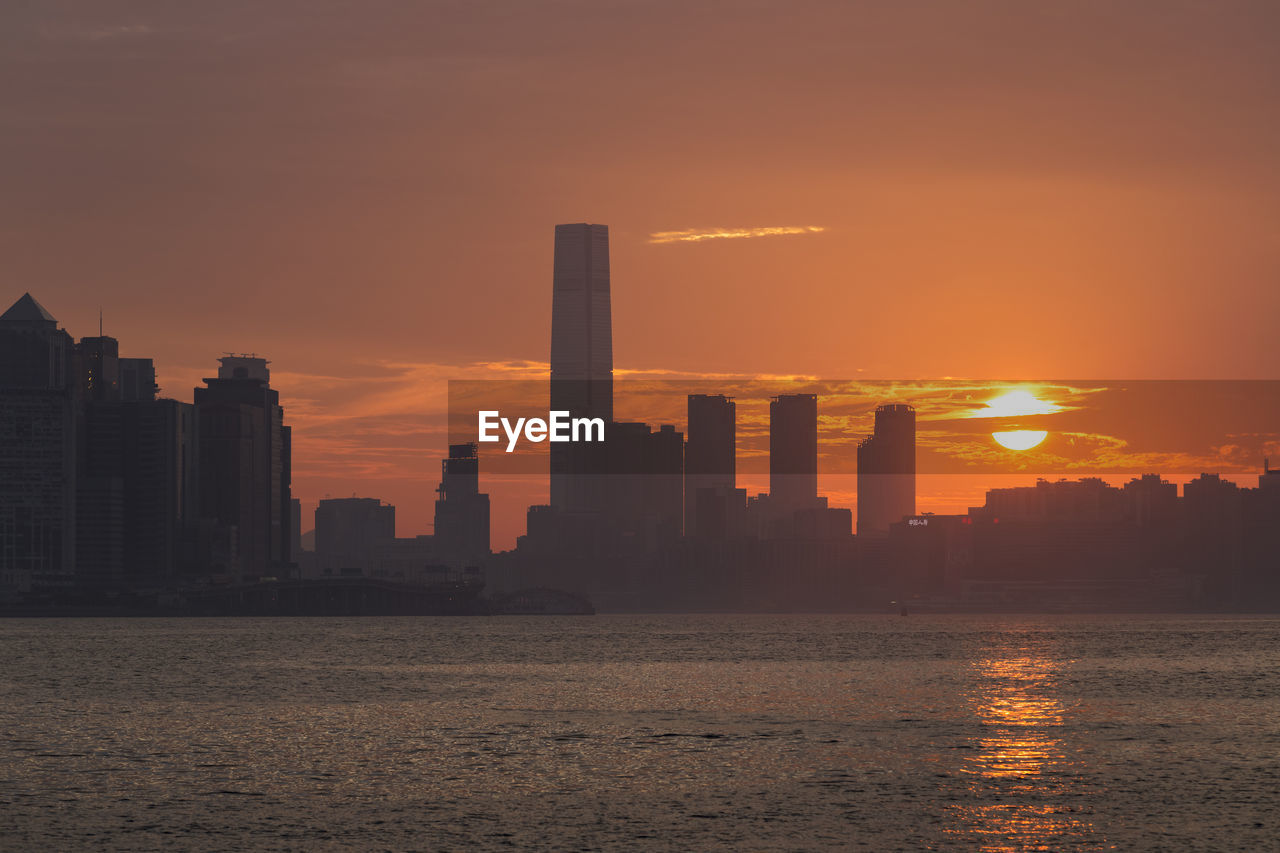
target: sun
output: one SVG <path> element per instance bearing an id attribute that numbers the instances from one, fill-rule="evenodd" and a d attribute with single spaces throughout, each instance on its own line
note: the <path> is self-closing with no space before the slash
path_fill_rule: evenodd
<path id="1" fill-rule="evenodd" d="M 1023 451 L 1036 447 L 1047 437 L 1048 432 L 1044 430 L 1010 430 L 993 432 L 992 437 L 1000 445 L 1010 450 Z"/>
<path id="2" fill-rule="evenodd" d="M 1062 407 L 1050 402 L 1038 399 L 1032 392 L 1024 389 L 1018 389 L 1009 391 L 986 402 L 985 407 L 974 412 L 969 416 L 987 418 L 1019 417 L 1050 414 L 1060 411 Z"/>

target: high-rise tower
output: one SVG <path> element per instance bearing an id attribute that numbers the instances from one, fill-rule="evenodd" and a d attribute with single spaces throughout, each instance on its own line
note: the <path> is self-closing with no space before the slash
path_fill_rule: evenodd
<path id="1" fill-rule="evenodd" d="M 888 535 L 889 525 L 915 513 L 916 450 L 916 414 L 912 406 L 901 404 L 886 404 L 878 407 L 875 412 L 874 433 L 859 445 L 857 453 L 857 495 L 858 535 Z"/>
<path id="2" fill-rule="evenodd" d="M 688 440 L 685 455 L 685 532 L 689 537 L 697 534 L 697 511 L 701 493 L 712 492 L 711 496 L 701 495 L 702 500 L 726 500 L 735 488 L 736 458 L 736 406 L 732 398 L 721 395 L 690 394 L 687 399 L 688 410 Z"/>
<path id="3" fill-rule="evenodd" d="M 557 225 L 555 230 L 550 403 L 553 411 L 569 411 L 573 417 L 601 418 L 607 423 L 612 420 L 612 347 L 608 226 L 582 223 Z M 557 509 L 576 512 L 598 509 L 600 496 L 595 494 L 602 455 L 594 444 L 551 444 L 551 504 Z"/>
<path id="4" fill-rule="evenodd" d="M 0 586 L 55 586 L 71 583 L 76 561 L 76 403 L 72 338 L 30 294 L 25 294 L 0 316 Z"/>
<path id="5" fill-rule="evenodd" d="M 291 473 L 291 429 L 284 424 L 278 392 L 270 388 L 267 360 L 253 356 L 230 356 L 221 358 L 217 378 L 205 378 L 206 387 L 194 389 L 198 449 L 200 514 L 225 526 L 235 526 L 240 579 L 287 575 L 290 569 Z"/>
<path id="6" fill-rule="evenodd" d="M 777 513 L 782 516 L 815 506 L 817 501 L 817 398 L 813 393 L 774 396 L 770 403 L 770 498 Z"/>

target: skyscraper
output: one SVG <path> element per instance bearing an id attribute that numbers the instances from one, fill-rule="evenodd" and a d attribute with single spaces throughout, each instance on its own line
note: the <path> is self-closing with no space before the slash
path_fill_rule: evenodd
<path id="1" fill-rule="evenodd" d="M 915 411 L 911 406 L 902 404 L 884 404 L 875 410 L 873 435 L 859 445 L 857 453 L 857 510 L 859 535 L 888 536 L 889 525 L 915 514 L 915 444 Z"/>
<path id="2" fill-rule="evenodd" d="M 816 476 L 817 472 L 817 413 L 816 394 L 793 394 L 773 397 L 770 404 L 770 501 L 773 511 L 779 516 L 787 516 L 799 510 L 812 508 L 817 502 Z"/>
<path id="3" fill-rule="evenodd" d="M 608 226 L 581 223 L 555 226 L 550 402 L 552 411 L 569 411 L 573 417 L 601 418 L 607 423 L 613 419 L 613 372 L 608 239 Z M 551 506 L 562 511 L 580 512 L 598 509 L 601 499 L 603 456 L 598 446 L 584 443 L 551 444 Z"/>
<path id="4" fill-rule="evenodd" d="M 169 399 L 156 399 L 155 369 L 152 359 L 119 357 L 119 343 L 114 337 L 83 337 L 74 348 L 79 399 L 77 461 L 77 583 L 105 587 L 119 587 L 157 582 L 173 577 L 180 568 L 187 522 L 194 519 L 196 478 L 194 415 L 192 405 Z"/>
<path id="5" fill-rule="evenodd" d="M 270 388 L 267 360 L 251 356 L 221 357 L 217 378 L 205 378 L 207 388 L 195 388 L 198 447 L 200 516 L 235 529 L 241 577 L 249 579 L 288 574 L 291 560 L 290 428 L 284 425 L 278 392 Z"/>
<path id="6" fill-rule="evenodd" d="M 697 534 L 697 509 L 699 505 L 699 491 L 709 491 L 722 496 L 730 496 L 736 484 L 736 406 L 732 398 L 721 395 L 697 395 L 688 395 L 688 440 L 685 456 L 685 485 L 684 489 L 685 533 L 689 537 Z"/>
<path id="7" fill-rule="evenodd" d="M 29 294 L 25 294 L 0 316 L 0 576 L 22 586 L 70 584 L 74 570 L 76 534 L 76 445 L 73 346 L 70 334 L 58 328 L 56 319 Z"/>
<path id="8" fill-rule="evenodd" d="M 123 556 L 126 577 L 141 583 L 174 577 L 182 567 L 183 538 L 188 523 L 194 520 L 198 503 L 195 420 L 193 404 L 170 399 L 126 400 L 120 404 L 122 415 L 121 430 L 124 479 L 124 525 Z"/>

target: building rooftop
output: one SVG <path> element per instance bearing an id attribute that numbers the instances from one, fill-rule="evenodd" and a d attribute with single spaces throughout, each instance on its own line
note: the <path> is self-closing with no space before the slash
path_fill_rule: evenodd
<path id="1" fill-rule="evenodd" d="M 15 326 L 56 327 L 57 320 L 28 292 L 18 299 L 0 318 L 0 325 L 7 326 Z"/>

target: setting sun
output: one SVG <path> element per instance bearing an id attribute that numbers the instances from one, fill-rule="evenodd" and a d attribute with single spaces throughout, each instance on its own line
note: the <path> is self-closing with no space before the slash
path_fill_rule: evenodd
<path id="1" fill-rule="evenodd" d="M 1008 449 L 1019 451 L 1031 449 L 1039 445 L 1047 436 L 1048 432 L 1044 430 L 1012 430 L 1006 431 L 993 432 L 992 437 L 1000 445 Z"/>
<path id="2" fill-rule="evenodd" d="M 971 416 L 984 418 L 1005 417 L 1017 417 L 1050 414 L 1060 411 L 1062 407 L 1054 403 L 1038 399 L 1032 392 L 1024 389 L 1018 389 L 1006 392 L 986 402 L 985 407 L 974 412 Z"/>

